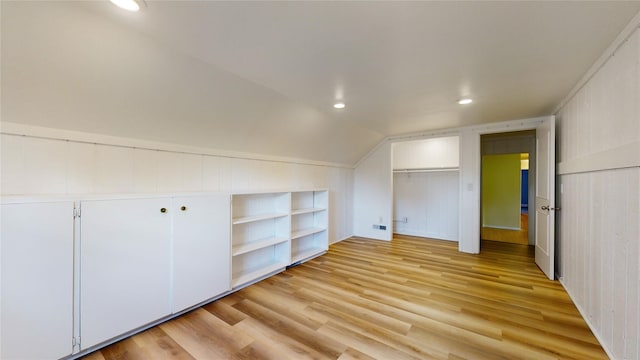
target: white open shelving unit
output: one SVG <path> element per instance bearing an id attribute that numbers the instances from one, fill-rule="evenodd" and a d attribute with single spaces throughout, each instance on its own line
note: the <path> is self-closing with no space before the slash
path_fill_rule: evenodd
<path id="1" fill-rule="evenodd" d="M 328 191 L 321 190 L 319 191 L 300 191 L 291 193 L 291 263 L 296 263 L 315 256 L 326 251 L 328 247 Z"/>
<path id="2" fill-rule="evenodd" d="M 232 288 L 242 287 L 283 270 L 288 266 L 323 254 L 328 249 L 328 190 L 310 190 L 306 191 L 255 193 L 232 194 L 232 262 Z"/>

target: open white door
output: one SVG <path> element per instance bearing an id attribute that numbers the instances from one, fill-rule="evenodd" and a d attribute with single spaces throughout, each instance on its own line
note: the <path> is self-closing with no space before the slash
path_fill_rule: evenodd
<path id="1" fill-rule="evenodd" d="M 535 218 L 535 262 L 546 275 L 550 279 L 554 280 L 555 224 L 555 203 L 555 117 L 551 116 L 536 128 L 536 157 L 535 206 L 536 215 Z"/>

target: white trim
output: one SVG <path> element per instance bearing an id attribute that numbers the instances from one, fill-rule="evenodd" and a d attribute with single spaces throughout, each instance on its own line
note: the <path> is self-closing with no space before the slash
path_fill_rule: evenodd
<path id="1" fill-rule="evenodd" d="M 441 168 L 425 168 L 403 169 L 393 169 L 393 173 L 396 174 L 401 173 L 399 174 L 406 173 L 418 173 L 439 172 L 457 172 L 459 171 L 459 167 L 445 167 Z"/>
<path id="2" fill-rule="evenodd" d="M 552 115 L 538 117 L 501 122 L 487 124 L 470 127 L 470 129 L 481 135 L 486 134 L 490 134 L 508 132 L 513 132 L 531 130 L 535 130 L 539 124 L 555 115 Z"/>
<path id="3" fill-rule="evenodd" d="M 629 168 L 636 167 L 640 167 L 640 141 L 635 141 L 615 148 L 602 151 L 577 158 L 568 160 L 558 163 L 557 168 L 557 174 L 562 175 L 609 170 Z"/>
<path id="4" fill-rule="evenodd" d="M 407 141 L 420 140 L 430 138 L 434 138 L 452 136 L 458 136 L 460 127 L 456 128 L 448 128 L 431 131 L 423 131 L 412 133 L 390 136 L 386 138 L 393 142 L 402 142 Z"/>
<path id="5" fill-rule="evenodd" d="M 329 245 L 337 244 L 338 243 L 348 239 L 354 237 L 354 235 L 350 235 L 341 239 L 336 240 L 333 242 L 329 243 Z"/>
<path id="6" fill-rule="evenodd" d="M 65 201 L 93 201 L 112 200 L 135 199 L 148 199 L 178 197 L 199 196 L 204 196 L 216 194 L 231 194 L 231 191 L 202 191 L 200 192 L 172 192 L 150 193 L 120 193 L 98 194 L 86 193 L 88 194 L 48 194 L 26 195 L 4 195 L 0 196 L 0 204 L 31 203 L 41 203 Z"/>
<path id="7" fill-rule="evenodd" d="M 507 230 L 511 230 L 518 231 L 523 230 L 519 227 L 511 227 L 495 225 L 489 225 L 485 224 L 484 223 L 483 228 L 489 228 Z"/>
<path id="8" fill-rule="evenodd" d="M 640 26 L 640 12 L 638 12 L 598 59 L 594 63 L 567 95 L 555 108 L 552 113 L 557 114 L 567 103 L 571 101 L 576 94 L 584 87 L 618 50 L 635 32 Z"/>
<path id="9" fill-rule="evenodd" d="M 366 154 L 359 160 L 356 163 L 353 168 L 357 168 L 373 154 L 379 149 L 383 146 L 389 141 L 389 137 L 385 137 L 374 147 Z"/>
<path id="10" fill-rule="evenodd" d="M 497 122 L 483 124 L 441 129 L 429 131 L 421 131 L 410 133 L 388 136 L 384 138 L 372 149 L 355 164 L 353 168 L 357 168 L 368 158 L 382 146 L 388 142 L 394 143 L 399 142 L 450 136 L 460 136 L 462 131 L 469 130 L 474 131 L 480 134 L 518 131 L 535 129 L 537 125 L 552 115 L 538 117 Z"/>
<path id="11" fill-rule="evenodd" d="M 94 144 L 139 149 L 151 150 L 229 158 L 297 164 L 327 167 L 332 167 L 353 169 L 352 165 L 294 158 L 223 150 L 182 145 L 170 143 L 158 142 L 91 133 L 51 128 L 21 124 L 4 121 L 0 123 L 0 134 L 65 141 Z"/>
<path id="12" fill-rule="evenodd" d="M 470 127 L 469 135 L 476 137 L 478 147 L 472 150 L 475 161 L 472 167 L 464 163 L 462 158 L 463 154 L 461 149 L 460 203 L 459 226 L 460 242 L 459 251 L 469 253 L 476 254 L 480 252 L 480 233 L 481 193 L 480 189 L 481 183 L 481 135 L 486 134 L 530 130 L 534 129 L 546 119 L 555 118 L 554 114 L 549 116 L 503 122 Z M 472 181 L 471 185 L 475 189 L 470 193 L 464 189 L 468 185 L 463 181 L 468 180 L 468 174 L 472 175 Z M 473 206 L 473 212 L 469 213 L 465 206 Z M 472 226 L 469 224 L 474 224 L 471 230 L 465 231 L 466 227 Z M 465 200 L 470 202 L 465 204 Z"/>
<path id="13" fill-rule="evenodd" d="M 393 235 L 400 235 L 418 237 L 424 238 L 430 240 L 448 241 L 453 242 L 459 242 L 455 235 L 447 234 L 439 234 L 424 232 L 407 230 L 403 231 L 393 231 Z"/>
<path id="14" fill-rule="evenodd" d="M 587 314 L 575 299 L 571 291 L 568 289 L 563 280 L 563 278 L 559 278 L 559 282 L 563 287 L 578 310 L 580 314 L 602 347 L 609 358 L 613 360 L 617 360 L 616 359 L 613 354 L 613 352 L 608 349 L 607 344 L 602 337 L 595 326 L 591 322 Z"/>

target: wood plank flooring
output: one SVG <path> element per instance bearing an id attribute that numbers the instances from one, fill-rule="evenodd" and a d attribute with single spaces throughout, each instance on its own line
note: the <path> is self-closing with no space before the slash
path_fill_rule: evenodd
<path id="1" fill-rule="evenodd" d="M 141 333 L 86 356 L 87 360 L 110 359 L 438 359 L 607 359 L 606 355 L 560 284 L 547 279 L 533 262 L 533 251 L 529 246 L 483 241 L 480 255 L 457 253 L 457 243 L 402 236 L 397 236 L 390 242 L 353 238 L 331 246 L 327 254 Z"/>
<path id="2" fill-rule="evenodd" d="M 528 214 L 521 214 L 520 225 L 521 223 L 520 230 L 511 230 L 501 229 L 486 227 L 481 227 L 481 239 L 485 240 L 489 240 L 513 243 L 518 244 L 528 244 L 528 224 L 529 226 Z"/>

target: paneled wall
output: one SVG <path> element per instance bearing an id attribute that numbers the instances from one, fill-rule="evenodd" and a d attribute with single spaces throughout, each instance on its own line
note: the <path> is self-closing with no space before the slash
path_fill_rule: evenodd
<path id="1" fill-rule="evenodd" d="M 388 241 L 392 240 L 392 213 L 393 199 L 391 143 L 385 140 L 367 156 L 355 169 L 354 182 L 354 235 L 364 237 Z M 387 227 L 383 230 L 375 229 L 373 225 L 382 225 Z"/>
<path id="2" fill-rule="evenodd" d="M 447 137 L 437 137 L 419 140 L 397 142 L 392 144 L 393 152 L 393 169 L 422 169 L 445 168 L 457 168 L 459 165 L 459 136 L 449 136 Z"/>
<path id="3" fill-rule="evenodd" d="M 0 188 L 2 195 L 34 195 L 191 192 L 208 191 L 256 191 L 276 189 L 330 188 L 330 241 L 334 242 L 352 236 L 352 208 L 353 169 L 336 166 L 309 164 L 196 154 L 159 150 L 149 150 L 126 146 L 101 145 L 88 142 L 59 140 L 37 137 L 2 134 L 0 138 L 1 151 L 0 156 L 1 181 Z M 88 139 L 94 134 L 86 134 Z"/>
<path id="4" fill-rule="evenodd" d="M 394 173 L 394 191 L 394 233 L 454 241 L 458 241 L 459 183 L 458 171 L 438 171 L 434 172 L 420 172 Z"/>
<path id="5" fill-rule="evenodd" d="M 640 151 L 632 149 L 640 149 L 640 35 L 637 28 L 630 38 L 624 42 L 594 75 L 557 114 L 559 175 L 557 187 L 559 204 L 562 209 L 557 216 L 557 268 L 562 282 L 611 357 L 615 359 L 640 359 Z"/>

